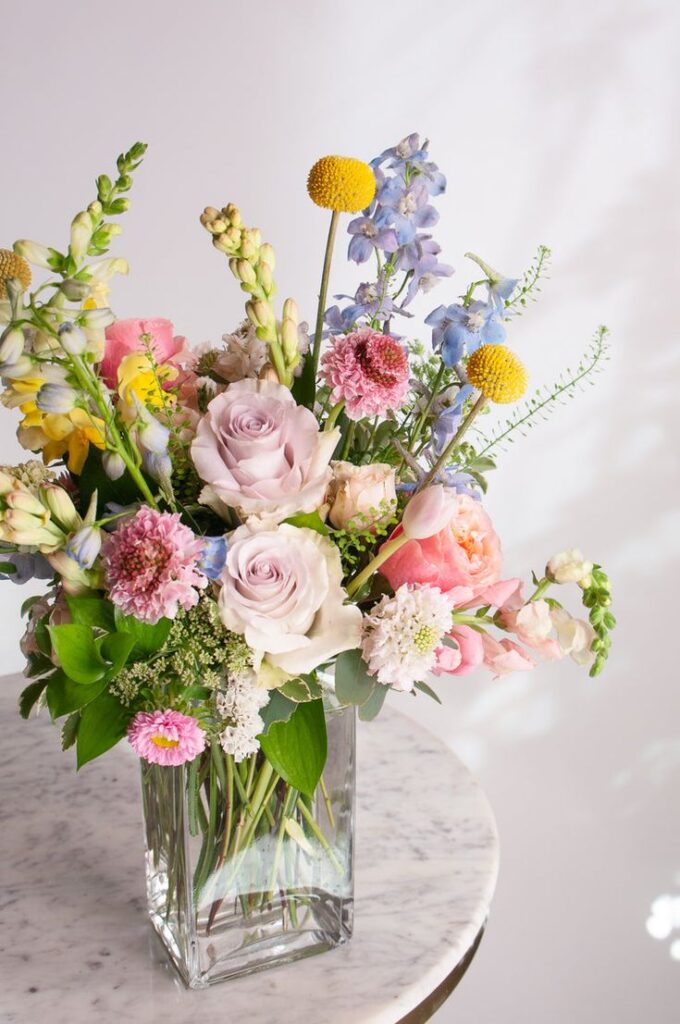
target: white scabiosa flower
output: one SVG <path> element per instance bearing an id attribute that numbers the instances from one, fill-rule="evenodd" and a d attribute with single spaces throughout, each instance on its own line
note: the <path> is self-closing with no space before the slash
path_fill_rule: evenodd
<path id="1" fill-rule="evenodd" d="M 386 594 L 374 608 L 372 614 L 365 617 L 361 649 L 369 671 L 381 684 L 390 685 L 396 690 L 411 691 L 416 682 L 424 681 L 436 661 L 436 651 L 451 626 L 452 605 L 448 596 L 435 587 L 402 584 L 392 598 Z"/>
<path id="2" fill-rule="evenodd" d="M 259 713 L 269 699 L 269 691 L 256 685 L 254 672 L 248 671 L 230 679 L 226 691 L 221 691 L 216 694 L 216 708 L 218 713 L 225 721 L 225 727 L 220 735 L 220 744 L 226 753 L 233 755 L 235 761 L 239 762 L 259 750 L 259 743 L 256 737 L 264 730 L 264 723 Z"/>

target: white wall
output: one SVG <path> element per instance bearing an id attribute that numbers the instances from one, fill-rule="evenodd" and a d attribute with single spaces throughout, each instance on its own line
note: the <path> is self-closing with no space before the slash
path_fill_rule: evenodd
<path id="1" fill-rule="evenodd" d="M 677 805 L 669 801 L 680 767 L 674 644 L 680 517 L 678 510 L 678 152 L 680 20 L 673 0 L 570 2 L 480 0 L 476 3 L 299 3 L 119 2 L 114 5 L 33 3 L 4 12 L 0 246 L 22 236 L 62 245 L 70 216 L 92 196 L 92 178 L 110 167 L 118 151 L 140 137 L 151 144 L 117 250 L 131 260 L 132 274 L 114 292 L 117 315 L 167 316 L 195 342 L 217 337 L 240 318 L 241 296 L 197 220 L 203 206 L 234 200 L 277 248 L 279 284 L 312 318 L 327 220 L 305 197 L 305 172 L 317 156 L 334 151 L 368 158 L 414 129 L 432 138 L 432 156 L 449 175 L 436 235 L 459 274 L 429 298 L 452 301 L 466 273 L 462 254 L 471 247 L 511 275 L 525 268 L 539 242 L 554 247 L 553 272 L 541 302 L 516 323 L 511 335 L 535 382 L 550 382 L 565 364 L 573 364 L 600 321 L 612 327 L 613 356 L 605 377 L 503 456 L 487 502 L 505 546 L 509 574 L 540 567 L 553 551 L 574 543 L 605 564 L 614 581 L 619 628 L 610 668 L 601 681 L 589 682 L 568 664 L 505 682 L 446 682 L 446 708 L 410 707 L 478 770 L 497 809 L 504 845 L 503 871 L 491 927 L 470 975 L 440 1016 L 450 1021 L 571 1021 L 672 1021 L 671 986 L 680 973 L 665 944 L 645 933 L 645 918 L 656 895 L 680 892 Z M 18 590 L 6 582 L 0 591 L 2 665 L 18 668 Z M 11 413 L 1 413 L 0 461 L 17 458 Z M 337 260 L 331 289 L 345 292 L 358 275 Z"/>

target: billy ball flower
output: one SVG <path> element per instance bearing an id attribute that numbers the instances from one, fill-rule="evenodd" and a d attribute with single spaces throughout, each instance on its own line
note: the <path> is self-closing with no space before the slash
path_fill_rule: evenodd
<path id="1" fill-rule="evenodd" d="M 437 650 L 441 645 L 443 637 L 451 628 L 452 605 L 449 597 L 436 587 L 402 584 L 393 596 L 385 595 L 375 607 L 371 615 L 365 615 L 361 650 L 369 672 L 380 684 L 390 685 L 396 690 L 411 691 L 416 683 L 424 680 L 437 662 Z"/>
<path id="2" fill-rule="evenodd" d="M 409 388 L 409 367 L 407 354 L 404 349 L 393 337 L 375 332 L 367 327 L 347 335 L 339 335 L 334 338 L 332 346 L 321 357 L 321 374 L 325 382 L 331 389 L 331 400 L 336 403 L 344 400 L 346 416 L 353 420 L 384 414 L 388 409 L 399 409 L 403 404 Z"/>
<path id="3" fill-rule="evenodd" d="M 0 299 L 7 299 L 6 281 L 15 278 L 19 280 L 24 290 L 30 286 L 32 278 L 32 274 L 28 263 L 23 257 L 10 250 L 4 249 L 0 249 Z"/>
<path id="4" fill-rule="evenodd" d="M 374 172 L 369 165 L 355 158 L 331 155 L 320 158 L 313 166 L 308 174 L 307 189 L 310 197 L 316 205 L 338 212 L 357 212 L 369 206 L 375 196 L 376 186 Z"/>
<path id="5" fill-rule="evenodd" d="M 138 756 L 150 763 L 165 766 L 178 766 L 191 761 L 205 749 L 206 739 L 205 734 L 195 719 L 174 710 L 157 710 L 152 712 L 140 712 L 135 715 L 128 728 L 128 740 Z"/>
<path id="6" fill-rule="evenodd" d="M 527 385 L 527 373 L 522 363 L 508 347 L 498 344 L 487 344 L 479 348 L 470 356 L 466 368 L 468 380 L 485 398 L 499 404 L 504 404 L 516 401 L 525 393 Z"/>
<path id="7" fill-rule="evenodd" d="M 187 610 L 197 604 L 198 598 L 197 590 L 207 587 L 207 577 L 197 568 L 204 553 L 204 542 L 182 523 L 178 514 L 161 513 L 143 506 L 131 519 L 121 524 L 102 544 L 102 557 L 110 600 L 124 612 L 152 625 L 164 617 L 175 618 L 179 606 Z"/>

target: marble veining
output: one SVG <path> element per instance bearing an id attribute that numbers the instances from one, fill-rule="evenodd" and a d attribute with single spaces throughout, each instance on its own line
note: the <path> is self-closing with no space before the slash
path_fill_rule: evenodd
<path id="1" fill-rule="evenodd" d="M 45 714 L 27 724 L 18 718 L 15 701 L 24 681 L 15 676 L 0 680 L 0 716 L 3 738 L 0 770 L 4 789 L 0 812 L 0 955 L 2 959 L 1 1024 L 26 1024 L 49 1019 L 52 1024 L 120 1024 L 221 1024 L 244 1019 L 250 1024 L 392 1024 L 423 1000 L 455 966 L 471 946 L 487 915 L 498 870 L 498 840 L 493 815 L 482 789 L 448 748 L 391 706 L 378 721 L 359 727 L 355 932 L 351 943 L 332 952 L 202 991 L 187 992 L 168 963 L 146 917 L 138 765 L 126 743 L 75 775 L 73 752 L 61 754 L 58 731 Z"/>

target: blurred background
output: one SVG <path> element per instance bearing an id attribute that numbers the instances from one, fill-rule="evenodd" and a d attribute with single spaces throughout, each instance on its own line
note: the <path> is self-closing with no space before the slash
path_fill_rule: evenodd
<path id="1" fill-rule="evenodd" d="M 93 177 L 111 170 L 116 154 L 139 138 L 150 143 L 146 162 L 134 180 L 133 203 L 114 251 L 130 260 L 132 274 L 116 283 L 112 304 L 118 316 L 169 317 L 194 343 L 217 339 L 241 320 L 242 297 L 197 220 L 203 207 L 235 201 L 277 250 L 280 294 L 293 296 L 313 320 L 327 220 L 305 195 L 306 172 L 318 155 L 338 153 L 369 159 L 414 130 L 431 139 L 431 155 L 449 177 L 435 236 L 458 273 L 419 303 L 420 314 L 463 293 L 473 267 L 462 256 L 471 248 L 509 276 L 521 276 L 540 242 L 554 249 L 552 272 L 540 300 L 512 325 L 511 339 L 536 384 L 553 382 L 565 365 L 574 365 L 600 322 L 612 329 L 612 356 L 605 375 L 500 458 L 486 502 L 506 552 L 506 576 L 540 570 L 552 553 L 575 544 L 610 571 L 619 623 L 609 667 L 595 682 L 568 662 L 493 683 L 485 676 L 439 681 L 444 708 L 404 696 L 399 705 L 449 743 L 481 779 L 497 815 L 502 844 L 501 875 L 486 936 L 469 973 L 435 1020 L 463 1024 L 677 1022 L 680 991 L 680 695 L 673 641 L 680 548 L 678 363 L 680 8 L 673 0 L 536 0 L 370 4 L 363 2 L 139 2 L 120 0 L 110 8 L 78 1 L 59 6 L 35 0 L 4 12 L 0 77 L 3 81 L 0 246 L 24 236 L 61 248 L 71 216 L 93 197 Z M 4 582 L 0 588 L 1 660 L 7 671 L 19 669 L 19 606 L 28 591 Z M 344 261 L 342 235 L 331 283 L 332 292 L 353 292 L 362 275 Z M 21 459 L 11 412 L 3 412 L 0 429 L 0 462 Z M 419 319 L 410 323 L 424 341 L 430 334 Z"/>

